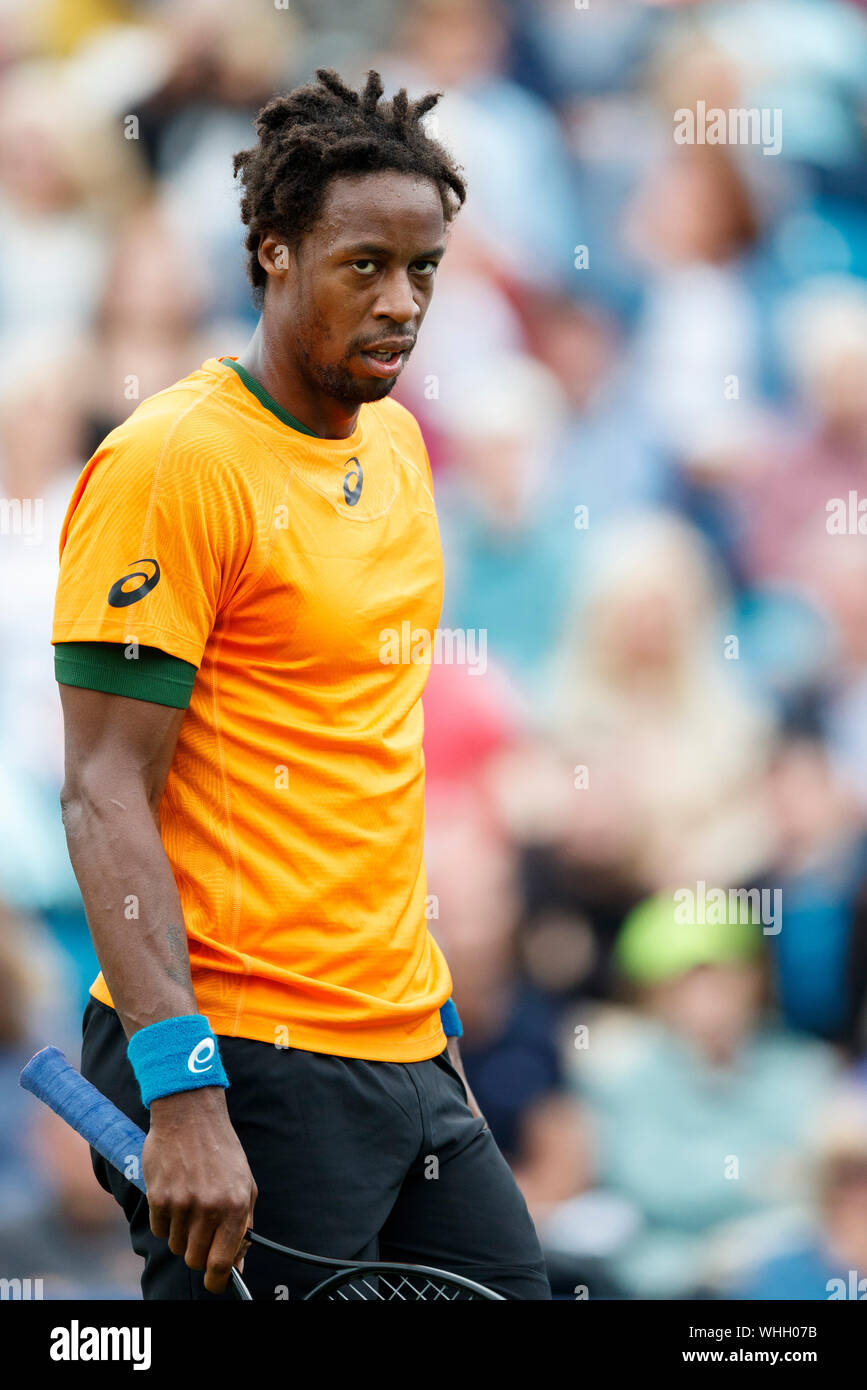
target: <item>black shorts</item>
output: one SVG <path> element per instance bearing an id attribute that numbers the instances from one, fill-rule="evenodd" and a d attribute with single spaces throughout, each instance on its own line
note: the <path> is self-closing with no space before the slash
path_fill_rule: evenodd
<path id="1" fill-rule="evenodd" d="M 220 1052 L 229 1081 L 227 1107 L 258 1187 L 254 1226 L 259 1233 L 294 1248 L 339 1258 L 396 1260 L 436 1266 L 478 1280 L 511 1299 L 542 1300 L 551 1296 L 539 1243 L 523 1197 L 488 1128 L 470 1113 L 463 1083 L 445 1054 L 417 1063 L 371 1062 L 276 1046 L 251 1040 L 220 1036 Z M 146 1198 L 92 1150 L 94 1170 L 102 1186 L 116 1197 L 129 1223 L 133 1248 L 146 1261 L 141 1282 L 145 1299 L 209 1299 L 200 1272 L 192 1271 L 150 1232 Z M 149 1120 L 126 1053 L 127 1041 L 116 1011 L 91 998 L 83 1016 L 82 1073 L 145 1131 Z M 254 1245 L 245 1256 L 244 1278 L 256 1300 L 300 1296 L 324 1276 Z"/>

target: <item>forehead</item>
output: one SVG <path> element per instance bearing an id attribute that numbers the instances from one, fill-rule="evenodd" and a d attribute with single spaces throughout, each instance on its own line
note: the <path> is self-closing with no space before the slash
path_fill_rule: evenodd
<path id="1" fill-rule="evenodd" d="M 310 235 L 326 251 L 344 245 L 375 242 L 396 249 L 433 249 L 444 236 L 444 218 L 438 186 L 430 179 L 394 171 L 384 171 L 367 174 L 335 177 L 326 191 L 321 214 Z"/>

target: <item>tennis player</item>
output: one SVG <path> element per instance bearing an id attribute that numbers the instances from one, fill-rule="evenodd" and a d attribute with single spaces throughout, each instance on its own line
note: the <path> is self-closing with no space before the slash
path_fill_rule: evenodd
<path id="1" fill-rule="evenodd" d="M 255 1223 L 271 1239 L 327 1256 L 421 1262 L 471 1277 L 514 1299 L 550 1298 L 538 1241 L 524 1201 L 463 1078 L 449 969 L 427 926 L 423 834 L 422 697 L 431 643 L 396 661 L 393 632 L 435 632 L 442 603 L 442 564 L 428 455 L 415 417 L 388 397 L 413 346 L 431 298 L 449 223 L 466 196 L 460 171 L 420 122 L 438 97 L 385 99 L 378 73 L 357 93 L 326 69 L 314 81 L 270 102 L 257 117 L 258 144 L 237 156 L 250 275 L 262 318 L 241 357 L 212 357 L 188 377 L 145 401 L 103 443 L 82 471 L 64 521 L 52 638 L 65 722 L 66 772 L 62 803 L 68 845 L 101 967 L 84 1016 L 83 1073 L 148 1133 L 142 1165 L 150 1200 L 94 1154 L 96 1174 L 125 1210 L 147 1300 L 224 1297 L 232 1264 L 244 1267 L 245 1229 Z M 296 1296 L 321 1277 L 253 1246 L 244 1276 L 257 1298 Z"/>

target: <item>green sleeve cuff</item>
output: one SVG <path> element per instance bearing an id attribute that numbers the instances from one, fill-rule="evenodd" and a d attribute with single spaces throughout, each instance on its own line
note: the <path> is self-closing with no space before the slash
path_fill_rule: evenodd
<path id="1" fill-rule="evenodd" d="M 197 669 L 194 665 L 154 647 L 139 646 L 137 658 L 127 658 L 125 644 L 105 642 L 66 642 L 55 644 L 55 676 L 59 683 L 115 694 L 182 709 L 189 707 Z"/>

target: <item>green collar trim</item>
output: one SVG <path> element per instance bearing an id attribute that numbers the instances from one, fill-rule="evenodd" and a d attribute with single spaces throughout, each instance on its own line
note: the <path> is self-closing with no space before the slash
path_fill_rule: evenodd
<path id="1" fill-rule="evenodd" d="M 259 382 L 239 363 L 228 358 L 222 358 L 220 362 L 235 371 L 247 389 L 258 399 L 260 403 L 280 420 L 286 426 L 311 437 L 320 438 L 316 433 L 300 422 L 275 401 Z"/>

